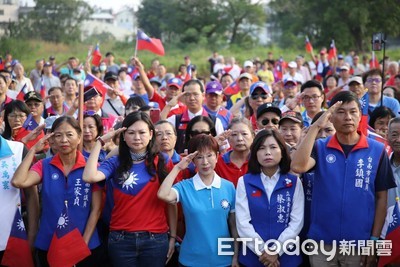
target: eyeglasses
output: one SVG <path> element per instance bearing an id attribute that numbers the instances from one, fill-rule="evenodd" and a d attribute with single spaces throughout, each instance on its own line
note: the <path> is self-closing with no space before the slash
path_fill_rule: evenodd
<path id="1" fill-rule="evenodd" d="M 86 112 L 85 110 L 83 114 L 89 116 L 95 116 L 93 115 L 98 114 L 93 110 L 87 110 Z"/>
<path id="2" fill-rule="evenodd" d="M 309 102 L 312 98 L 313 101 L 317 101 L 321 96 L 322 95 L 312 95 L 311 97 L 306 95 L 307 96 L 303 96 L 302 100 L 305 102 Z"/>
<path id="3" fill-rule="evenodd" d="M 196 136 L 201 134 L 210 135 L 211 133 L 211 131 L 200 131 L 194 130 L 190 132 L 191 136 Z"/>
<path id="4" fill-rule="evenodd" d="M 13 119 L 22 119 L 28 116 L 24 113 L 17 114 L 15 113 L 10 113 L 12 114 L 8 114 L 8 118 Z"/>
<path id="5" fill-rule="evenodd" d="M 380 78 L 368 78 L 367 77 L 366 82 L 371 83 L 375 82 L 376 83 L 381 83 L 382 81 L 382 79 Z"/>
<path id="6" fill-rule="evenodd" d="M 276 119 L 276 118 L 269 120 L 271 119 L 265 118 L 267 119 L 263 119 L 261 122 L 262 125 L 264 126 L 270 123 L 270 122 L 275 125 L 278 125 L 279 123 L 279 119 Z"/>
<path id="7" fill-rule="evenodd" d="M 156 137 L 163 137 L 161 136 L 171 137 L 175 135 L 175 133 L 173 132 L 167 131 L 165 132 L 159 131 L 156 132 Z"/>
<path id="8" fill-rule="evenodd" d="M 256 100 L 260 97 L 264 100 L 268 98 L 270 95 L 268 94 L 257 94 L 255 95 L 251 95 L 251 99 Z"/>
<path id="9" fill-rule="evenodd" d="M 199 98 L 201 95 L 202 94 L 194 93 L 185 93 L 185 97 L 189 98 L 194 97 L 195 98 Z"/>
<path id="10" fill-rule="evenodd" d="M 42 104 L 38 102 L 30 102 L 25 104 L 27 104 L 27 106 L 31 108 L 32 107 L 36 107 L 36 108 L 40 106 Z"/>

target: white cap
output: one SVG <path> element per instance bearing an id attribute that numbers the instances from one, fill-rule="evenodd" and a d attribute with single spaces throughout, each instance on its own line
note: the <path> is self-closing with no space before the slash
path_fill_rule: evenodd
<path id="1" fill-rule="evenodd" d="M 254 66 L 252 61 L 248 60 L 245 61 L 243 66 L 245 67 L 243 68 L 249 67 L 253 67 Z"/>
<path id="2" fill-rule="evenodd" d="M 291 61 L 290 63 L 289 61 L 288 67 L 291 68 L 297 68 L 297 63 L 293 61 Z"/>

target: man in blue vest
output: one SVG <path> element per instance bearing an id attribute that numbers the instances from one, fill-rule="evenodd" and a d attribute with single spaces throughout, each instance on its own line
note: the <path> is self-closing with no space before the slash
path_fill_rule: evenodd
<path id="1" fill-rule="evenodd" d="M 317 255 L 310 255 L 310 262 L 312 266 L 371 266 L 376 260 L 372 253 L 361 253 L 359 247 L 365 247 L 370 242 L 375 242 L 379 237 L 385 220 L 387 200 L 387 190 L 396 186 L 388 158 L 383 144 L 367 137 L 357 130 L 361 117 L 361 108 L 357 96 L 353 93 L 346 90 L 337 94 L 331 101 L 329 110 L 322 115 L 315 123 L 311 125 L 304 139 L 293 154 L 291 168 L 295 173 L 303 173 L 313 169 L 315 173 L 311 207 L 311 223 L 307 236 L 319 244 L 324 241 L 324 251 L 335 251 L 333 258 L 323 254 L 320 247 Z M 328 138 L 316 140 L 318 132 L 329 119 L 336 130 L 336 134 Z M 349 254 L 343 253 L 343 245 L 347 246 Z"/>

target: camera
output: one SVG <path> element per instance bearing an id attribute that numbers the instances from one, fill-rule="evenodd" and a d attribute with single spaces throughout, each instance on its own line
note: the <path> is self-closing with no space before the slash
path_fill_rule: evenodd
<path id="1" fill-rule="evenodd" d="M 384 45 L 385 41 L 385 34 L 383 33 L 374 33 L 372 37 L 372 50 L 375 51 L 381 51 Z"/>

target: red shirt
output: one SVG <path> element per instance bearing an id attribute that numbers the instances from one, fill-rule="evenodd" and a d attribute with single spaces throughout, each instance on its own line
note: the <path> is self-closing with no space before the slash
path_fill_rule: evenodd
<path id="1" fill-rule="evenodd" d="M 248 169 L 248 161 L 245 161 L 243 165 L 240 168 L 233 163 L 232 163 L 230 159 L 230 155 L 233 151 L 231 150 L 222 155 L 219 156 L 215 169 L 215 171 L 220 177 L 232 182 L 236 189 L 237 183 L 239 178 L 247 173 Z"/>
<path id="2" fill-rule="evenodd" d="M 157 102 L 159 104 L 160 110 L 163 110 L 166 105 L 166 99 L 162 97 L 156 91 L 155 93 L 154 91 L 153 96 L 149 101 L 153 102 Z M 182 114 L 186 109 L 186 107 L 183 103 L 179 102 L 178 103 L 178 107 L 173 107 L 168 114 L 167 117 L 174 115 Z"/>

